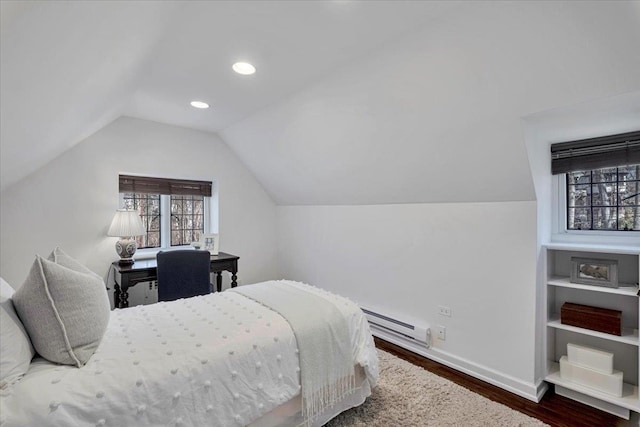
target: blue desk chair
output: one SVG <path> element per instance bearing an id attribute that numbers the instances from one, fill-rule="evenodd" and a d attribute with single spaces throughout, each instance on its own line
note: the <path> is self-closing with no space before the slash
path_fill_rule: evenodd
<path id="1" fill-rule="evenodd" d="M 198 295 L 204 295 L 210 293 L 213 288 L 210 282 L 210 252 L 202 250 L 177 250 L 173 251 L 162 251 L 157 254 L 158 301 L 172 301 L 182 298 L 186 298 Z"/>

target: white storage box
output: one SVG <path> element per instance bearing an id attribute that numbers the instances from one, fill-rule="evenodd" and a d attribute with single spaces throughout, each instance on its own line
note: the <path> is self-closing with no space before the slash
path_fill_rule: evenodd
<path id="1" fill-rule="evenodd" d="M 611 374 L 606 374 L 598 371 L 573 364 L 569 361 L 567 356 L 562 356 L 560 360 L 560 374 L 563 379 L 569 380 L 581 385 L 586 386 L 601 392 L 610 394 L 618 397 L 622 397 L 623 383 L 623 373 L 620 371 L 615 371 Z"/>
<path id="2" fill-rule="evenodd" d="M 568 361 L 573 364 L 592 369 L 605 374 L 613 374 L 613 353 L 588 347 L 570 343 L 567 343 L 567 351 Z"/>

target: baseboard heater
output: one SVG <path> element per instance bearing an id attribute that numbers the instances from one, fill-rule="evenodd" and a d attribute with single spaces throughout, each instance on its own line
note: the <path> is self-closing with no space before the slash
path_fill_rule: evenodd
<path id="1" fill-rule="evenodd" d="M 373 334 L 377 336 L 376 330 L 413 342 L 429 347 L 431 332 L 428 325 L 418 325 L 391 317 L 363 307 L 361 307 L 370 325 Z M 379 337 L 384 339 L 384 336 Z"/>

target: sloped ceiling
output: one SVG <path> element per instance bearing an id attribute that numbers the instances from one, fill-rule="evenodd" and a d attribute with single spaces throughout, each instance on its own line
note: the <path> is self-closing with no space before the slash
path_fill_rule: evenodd
<path id="1" fill-rule="evenodd" d="M 640 89 L 640 24 L 639 3 L 483 2 L 478 9 L 463 11 L 440 25 L 425 27 L 400 40 L 384 45 L 373 54 L 355 61 L 281 102 L 222 130 L 221 135 L 253 171 L 279 205 L 335 205 L 442 202 L 482 202 L 536 200 L 520 119 L 532 113 Z"/>
<path id="2" fill-rule="evenodd" d="M 2 1 L 0 11 L 2 18 L 0 57 L 0 160 L 2 189 L 24 177 L 121 115 L 131 95 L 136 89 L 146 69 L 148 60 L 158 42 L 166 32 L 171 18 L 177 11 L 178 4 L 167 2 L 76 2 L 50 1 L 26 2 Z"/>
<path id="3" fill-rule="evenodd" d="M 157 52 L 131 103 L 125 111 L 128 115 L 214 132 L 218 131 L 258 110 L 273 104 L 340 68 L 355 57 L 365 56 L 380 45 L 426 25 L 432 25 L 450 15 L 463 5 L 455 3 L 403 2 L 311 1 L 233 1 L 226 2 L 189 2 L 183 11 L 183 19 L 177 21 Z M 231 64 L 238 61 L 249 61 L 257 67 L 257 73 L 251 77 L 240 76 L 232 71 Z M 198 112 L 187 106 L 191 99 L 203 99 L 213 107 L 209 110 Z"/>
<path id="4" fill-rule="evenodd" d="M 367 2 L 345 1 L 305 2 L 40 2 L 27 5 L 2 1 L 1 114 L 2 188 L 19 180 L 121 114 L 219 133 L 279 204 L 341 204 L 532 200 L 535 196 L 519 119 L 534 112 L 640 89 L 640 10 L 638 2 Z M 237 59 L 253 62 L 259 71 L 252 77 L 237 76 L 229 68 Z M 209 102 L 213 108 L 198 112 L 187 105 L 193 98 Z"/>
<path id="5" fill-rule="evenodd" d="M 120 115 L 126 115 L 209 131 L 217 131 L 261 108 L 274 103 L 328 73 L 355 55 L 363 55 L 381 43 L 448 14 L 461 5 L 451 4 L 329 1 L 325 2 L 259 1 L 56 1 L 28 2 L 3 0 L 1 4 L 2 26 L 1 49 L 1 181 L 3 188 L 32 172 Z M 232 73 L 231 64 L 239 60 L 250 60 L 258 69 L 258 74 L 248 78 Z M 213 107 L 206 111 L 193 110 L 188 103 L 195 99 L 207 101 Z"/>

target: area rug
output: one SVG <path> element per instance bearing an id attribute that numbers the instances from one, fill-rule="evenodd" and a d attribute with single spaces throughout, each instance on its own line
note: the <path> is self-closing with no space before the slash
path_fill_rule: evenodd
<path id="1" fill-rule="evenodd" d="M 380 376 L 378 384 L 364 404 L 341 414 L 327 424 L 328 427 L 360 427 L 369 426 L 391 427 L 402 426 L 406 427 L 431 426 L 484 426 L 547 426 L 540 421 L 495 402 L 443 378 L 381 350 L 378 350 L 380 361 Z"/>

